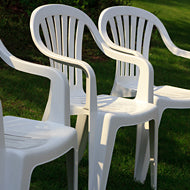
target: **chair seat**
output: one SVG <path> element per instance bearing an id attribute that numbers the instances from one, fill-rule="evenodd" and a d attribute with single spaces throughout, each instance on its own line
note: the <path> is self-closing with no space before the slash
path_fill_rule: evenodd
<path id="1" fill-rule="evenodd" d="M 32 153 L 32 149 L 41 148 L 39 149 L 43 152 L 47 151 L 48 153 L 51 149 L 51 145 L 52 146 L 52 150 L 56 148 L 56 144 L 62 150 L 68 146 L 70 146 L 70 142 L 72 141 L 76 134 L 76 132 L 73 128 L 64 126 L 64 125 L 59 124 L 51 122 L 47 122 L 39 121 L 11 116 L 5 116 L 4 119 L 4 124 L 5 142 L 6 148 L 17 149 L 23 151 L 31 151 Z M 60 151 L 56 150 L 56 151 L 56 154 Z M 47 146 L 49 147 L 45 149 L 46 145 Z M 59 146 L 62 144 L 63 147 Z"/>
<path id="2" fill-rule="evenodd" d="M 131 116 L 135 116 L 136 118 L 136 120 L 138 120 L 138 116 L 144 121 L 145 119 L 145 122 L 147 118 L 150 117 L 150 113 L 152 113 L 156 111 L 156 106 L 152 104 L 139 101 L 131 99 L 127 99 L 113 96 L 107 95 L 99 95 L 97 98 L 97 105 L 98 111 L 118 115 L 116 116 L 121 115 L 121 117 L 130 118 L 131 121 Z M 85 108 L 85 104 L 86 100 L 85 96 L 81 97 L 73 97 L 71 100 L 71 111 L 74 106 L 75 108 L 76 109 L 81 109 L 81 110 Z"/>
<path id="3" fill-rule="evenodd" d="M 155 86 L 154 89 L 154 98 L 155 104 L 158 101 L 160 101 L 160 103 L 167 105 L 171 108 L 189 108 L 190 106 L 190 90 L 180 88 L 166 85 L 164 86 Z"/>
<path id="4" fill-rule="evenodd" d="M 167 85 L 163 85 L 165 86 L 154 86 L 154 104 L 157 104 L 158 101 L 160 101 L 159 103 L 164 105 L 170 108 L 189 108 L 190 106 L 190 90 L 185 89 Z M 112 93 L 114 96 L 127 97 L 129 96 L 129 92 L 134 94 L 135 96 L 136 92 L 136 86 L 131 84 L 128 85 L 128 82 L 127 85 L 123 82 L 124 83 L 119 82 L 121 83 L 117 83 L 117 85 L 112 89 Z"/>

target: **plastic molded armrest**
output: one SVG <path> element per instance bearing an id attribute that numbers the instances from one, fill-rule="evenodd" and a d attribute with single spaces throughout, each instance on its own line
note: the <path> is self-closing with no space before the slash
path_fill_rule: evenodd
<path id="1" fill-rule="evenodd" d="M 62 72 L 58 71 L 57 69 L 46 66 L 36 64 L 26 61 L 20 59 L 14 56 L 8 51 L 0 39 L 0 56 L 8 65 L 17 70 L 28 73 L 48 78 L 51 82 L 52 86 L 52 99 L 49 118 L 48 119 L 52 121 L 59 122 L 64 123 L 62 124 L 68 125 L 70 110 L 69 111 L 70 105 L 69 97 L 70 99 L 69 92 L 69 88 L 67 80 L 62 73 Z"/>

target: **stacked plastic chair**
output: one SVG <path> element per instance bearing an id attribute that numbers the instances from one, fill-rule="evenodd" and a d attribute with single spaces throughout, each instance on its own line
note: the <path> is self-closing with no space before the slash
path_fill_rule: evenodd
<path id="1" fill-rule="evenodd" d="M 5 47 L 0 40 L 0 56 L 8 65 L 17 70 L 47 78 L 51 81 L 51 107 L 49 107 L 49 118 L 45 121 L 40 121 L 24 118 L 13 116 L 3 116 L 1 102 L 0 105 L 0 190 L 29 190 L 31 174 L 35 167 L 53 160 L 67 153 L 70 158 L 68 161 L 69 170 L 68 171 L 69 184 L 68 185 L 69 189 L 78 190 L 78 154 L 77 133 L 75 129 L 70 126 L 70 104 L 69 87 L 67 79 L 57 69 L 24 61 L 12 55 Z"/>
<path id="2" fill-rule="evenodd" d="M 148 60 L 149 58 L 149 51 L 152 32 L 154 27 L 158 30 L 164 43 L 170 52 L 177 56 L 178 56 L 190 59 L 190 52 L 181 49 L 175 46 L 171 40 L 166 29 L 160 20 L 153 14 L 145 10 L 139 8 L 127 6 L 117 6 L 115 7 L 111 7 L 103 10 L 99 18 L 99 30 L 103 39 L 104 39 L 108 46 L 120 52 L 124 52 L 138 57 L 143 57 Z M 127 61 L 123 62 L 117 59 L 116 66 L 115 78 L 111 94 L 115 96 L 124 97 L 135 97 L 136 93 L 138 93 L 139 77 L 140 73 L 139 68 Z M 158 108 L 159 124 L 164 110 L 169 108 L 180 109 L 190 108 L 190 90 L 180 88 L 172 86 L 165 85 L 163 86 L 154 86 L 153 95 L 154 93 L 153 101 Z M 135 175 L 135 179 L 143 183 L 146 177 L 149 164 L 151 160 L 149 153 L 148 139 L 146 127 L 144 128 L 139 124 L 137 134 L 137 146 L 136 152 Z M 145 155 L 143 158 L 142 154 Z"/>
<path id="3" fill-rule="evenodd" d="M 157 159 L 157 142 L 158 118 L 156 106 L 152 104 L 153 100 L 153 84 L 154 74 L 152 66 L 146 59 L 129 54 L 116 51 L 111 48 L 104 42 L 92 20 L 83 12 L 75 8 L 60 4 L 52 4 L 39 7 L 32 12 L 30 23 L 30 27 L 32 38 L 37 48 L 45 55 L 50 58 L 50 65 L 59 69 L 68 78 L 70 87 L 71 115 L 78 115 L 76 128 L 78 133 L 79 145 L 79 151 L 81 150 L 81 146 L 85 140 L 88 133 L 89 136 L 89 180 L 88 189 L 93 190 L 101 190 L 106 189 L 107 180 L 117 131 L 120 127 L 127 126 L 136 125 L 147 121 L 151 121 L 150 130 L 150 144 L 152 176 L 152 187 L 156 189 Z M 82 60 L 82 44 L 84 27 L 88 28 L 98 46 L 104 54 L 113 59 L 138 65 L 140 71 L 138 87 L 136 98 L 132 100 L 116 97 L 109 95 L 101 95 L 97 96 L 96 79 L 95 74 L 90 65 Z M 51 104 L 51 90 L 44 118 L 49 118 L 49 108 Z M 86 90 L 83 89 L 82 73 L 84 73 L 86 81 Z M 85 123 L 88 117 L 88 128 L 85 128 Z M 85 134 L 86 129 L 89 131 Z"/>

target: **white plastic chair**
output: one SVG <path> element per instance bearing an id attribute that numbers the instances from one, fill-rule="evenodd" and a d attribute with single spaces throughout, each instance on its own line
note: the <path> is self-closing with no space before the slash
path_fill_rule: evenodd
<path id="1" fill-rule="evenodd" d="M 77 134 L 75 128 L 69 127 L 70 123 L 69 112 L 70 107 L 69 100 L 69 86 L 66 78 L 56 69 L 45 66 L 39 65 L 24 61 L 12 55 L 5 47 L 0 40 L 0 57 L 10 66 L 20 71 L 48 78 L 51 82 L 51 105 L 49 113 L 49 117 L 47 121 L 40 121 L 24 118 L 12 116 L 8 116 L 2 117 L 2 108 L 0 103 L 0 190 L 25 190 L 29 189 L 31 176 L 33 169 L 37 166 L 53 160 L 67 153 L 68 151 L 70 158 L 70 168 L 68 172 L 69 176 L 69 188 L 77 190 L 78 188 L 78 155 Z"/>
<path id="2" fill-rule="evenodd" d="M 180 49 L 174 45 L 169 36 L 164 26 L 161 22 L 156 16 L 149 12 L 142 9 L 133 7 L 125 6 L 118 6 L 105 9 L 100 15 L 99 20 L 99 30 L 103 38 L 110 47 L 121 52 L 125 52 L 138 57 L 145 57 L 148 61 L 149 55 L 149 49 L 152 32 L 153 27 L 156 27 L 160 33 L 163 41 L 168 49 L 175 55 L 180 56 L 186 58 L 190 58 L 190 52 Z M 164 86 L 154 86 L 154 104 L 158 106 L 159 118 L 159 124 L 164 110 L 168 108 L 173 108 L 177 109 L 190 108 L 190 90 L 188 90 L 171 86 L 166 85 Z M 115 78 L 111 94 L 115 96 L 126 97 L 134 97 L 138 89 L 137 89 L 139 77 L 139 68 L 134 65 L 127 62 L 121 62 L 119 59 L 116 63 L 116 67 Z M 136 146 L 141 149 L 136 149 L 135 179 L 143 183 L 146 177 L 147 172 L 148 168 L 149 158 L 149 151 L 145 149 L 143 150 L 147 151 L 146 156 L 144 161 L 140 155 L 140 151 L 142 152 L 143 148 L 140 146 Z M 146 130 L 143 130 L 143 126 L 139 126 L 137 133 L 137 145 L 146 144 L 147 139 L 146 136 Z"/>
<path id="3" fill-rule="evenodd" d="M 39 50 L 45 55 L 49 57 L 51 66 L 59 68 L 68 78 L 70 86 L 71 113 L 80 116 L 80 119 L 84 121 L 88 115 L 89 150 L 89 183 L 88 189 L 93 190 L 104 190 L 106 187 L 115 139 L 117 131 L 120 127 L 134 125 L 148 121 L 154 121 L 150 127 L 150 137 L 151 135 L 150 148 L 152 161 L 151 166 L 152 170 L 152 187 L 156 188 L 157 150 L 157 118 L 157 108 L 151 103 L 153 99 L 153 70 L 151 64 L 143 58 L 139 58 L 129 54 L 122 53 L 115 51 L 108 47 L 102 39 L 94 23 L 86 14 L 79 10 L 69 6 L 57 4 L 52 4 L 39 7 L 31 13 L 30 28 L 33 41 Z M 97 96 L 95 75 L 93 69 L 86 62 L 82 61 L 82 43 L 84 27 L 88 28 L 100 49 L 108 56 L 116 60 L 133 63 L 139 66 L 141 73 L 139 77 L 139 84 L 136 98 L 132 100 L 105 95 L 101 95 Z M 77 130 L 79 139 L 83 139 L 84 122 L 77 121 Z M 84 94 L 82 80 L 82 70 L 86 76 L 86 89 Z M 45 115 L 48 119 L 48 104 Z M 50 97 L 49 103 L 52 101 Z"/>

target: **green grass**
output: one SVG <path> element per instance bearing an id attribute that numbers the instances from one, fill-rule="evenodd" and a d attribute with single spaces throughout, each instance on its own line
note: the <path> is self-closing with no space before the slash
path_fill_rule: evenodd
<path id="1" fill-rule="evenodd" d="M 190 110 L 166 110 L 163 115 L 159 132 L 158 190 L 177 190 L 181 189 L 185 190 L 189 189 L 190 169 L 189 165 L 190 161 Z M 35 119 L 41 119 L 48 95 L 49 81 L 45 79 L 16 71 L 9 67 L 0 60 L 0 98 L 3 104 L 4 115 L 13 115 Z M 127 127 L 119 130 L 117 135 L 107 187 L 107 190 L 126 189 L 135 190 L 150 189 L 150 178 L 148 174 L 145 184 L 139 184 L 133 181 L 134 169 L 136 131 L 135 127 Z M 172 39 L 176 45 L 190 51 L 190 38 L 189 34 L 190 28 L 190 5 L 189 0 L 183 0 L 179 1 L 175 0 L 170 1 L 162 0 L 133 0 L 132 5 L 146 9 L 157 15 L 165 25 Z M 34 46 L 30 36 L 29 25 L 29 19 L 24 17 L 22 12 L 11 10 L 6 10 L 0 6 L 0 37 L 8 49 L 16 56 L 40 64 L 48 64 L 48 60 L 41 55 Z M 167 84 L 189 89 L 190 79 L 190 67 L 189 60 L 173 56 L 165 47 L 158 34 L 156 34 L 151 45 L 150 60 L 154 67 L 155 75 L 155 85 Z M 113 61 L 104 56 L 97 48 L 91 37 L 85 35 L 84 51 L 83 54 L 85 60 L 89 62 L 96 72 L 98 94 L 105 93 L 110 93 L 113 81 L 115 65 Z M 37 167 L 32 174 L 31 186 L 30 190 L 44 190 L 51 189 L 56 190 L 63 189 L 67 189 L 65 157 L 61 157 L 53 162 Z M 86 149 L 84 157 L 79 166 L 79 189 L 83 190 L 87 189 L 88 177 L 88 153 Z M 73 127 L 76 119 L 72 118 L 72 125 Z"/>

